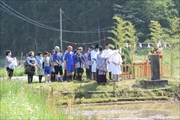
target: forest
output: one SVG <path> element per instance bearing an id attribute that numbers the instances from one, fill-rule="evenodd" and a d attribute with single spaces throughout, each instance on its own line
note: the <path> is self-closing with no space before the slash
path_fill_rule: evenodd
<path id="1" fill-rule="evenodd" d="M 14 55 L 21 55 L 22 51 L 25 54 L 32 50 L 36 52 L 41 51 L 51 51 L 56 45 L 60 46 L 60 7 L 62 10 L 62 28 L 63 50 L 65 50 L 66 46 L 70 44 L 74 47 L 81 46 L 85 49 L 93 44 L 99 44 L 103 46 L 106 42 L 114 44 L 111 39 L 117 39 L 120 37 L 114 36 L 111 31 L 115 29 L 117 17 L 124 21 L 128 21 L 131 26 L 133 26 L 133 34 L 131 38 L 132 39 L 137 42 L 153 41 L 155 39 L 170 39 L 172 38 L 178 40 L 179 36 L 179 22 L 180 4 L 179 0 L 0 0 L 0 7 L 1 5 L 0 14 L 0 56 L 4 56 L 7 49 L 11 49 Z M 119 36 L 121 36 L 122 30 L 118 31 Z M 127 40 L 124 38 L 126 40 L 118 40 L 123 42 Z M 155 30 L 153 35 L 153 26 Z"/>

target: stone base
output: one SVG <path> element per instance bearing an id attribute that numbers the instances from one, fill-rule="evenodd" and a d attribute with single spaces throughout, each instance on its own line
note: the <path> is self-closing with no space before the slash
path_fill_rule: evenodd
<path id="1" fill-rule="evenodd" d="M 142 82 L 145 87 L 154 86 L 163 86 L 168 85 L 168 80 L 143 80 Z"/>

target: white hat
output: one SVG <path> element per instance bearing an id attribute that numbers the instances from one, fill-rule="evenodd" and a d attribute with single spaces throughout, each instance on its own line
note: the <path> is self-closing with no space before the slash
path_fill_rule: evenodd
<path id="1" fill-rule="evenodd" d="M 55 46 L 54 50 L 55 48 L 55 50 L 59 49 L 59 46 Z"/>

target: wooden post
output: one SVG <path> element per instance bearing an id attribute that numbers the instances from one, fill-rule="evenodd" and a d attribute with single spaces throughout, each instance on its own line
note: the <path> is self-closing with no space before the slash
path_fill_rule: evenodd
<path id="1" fill-rule="evenodd" d="M 170 52 L 171 56 L 171 60 L 170 69 L 170 77 L 172 77 L 173 70 L 172 67 L 173 60 L 172 57 L 172 39 L 171 42 L 171 51 L 170 49 L 171 53 Z"/>
<path id="2" fill-rule="evenodd" d="M 134 43 L 132 46 L 132 52 L 133 50 L 132 55 L 132 63 L 131 61 L 132 67 L 132 78 L 135 79 L 135 71 L 133 63 L 134 55 Z"/>
<path id="3" fill-rule="evenodd" d="M 114 83 L 113 86 L 113 97 L 115 97 L 115 82 L 112 83 Z"/>

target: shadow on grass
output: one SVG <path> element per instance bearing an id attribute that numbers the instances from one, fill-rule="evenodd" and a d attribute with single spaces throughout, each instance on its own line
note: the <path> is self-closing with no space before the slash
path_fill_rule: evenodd
<path id="1" fill-rule="evenodd" d="M 92 96 L 93 95 L 86 92 L 89 91 L 96 91 L 96 90 L 99 85 L 95 80 L 94 82 L 90 81 L 93 83 L 83 84 L 84 83 L 80 84 L 80 86 L 76 89 L 74 90 L 77 91 L 75 97 L 76 98 L 84 98 L 82 97 L 87 98 L 91 98 Z"/>

